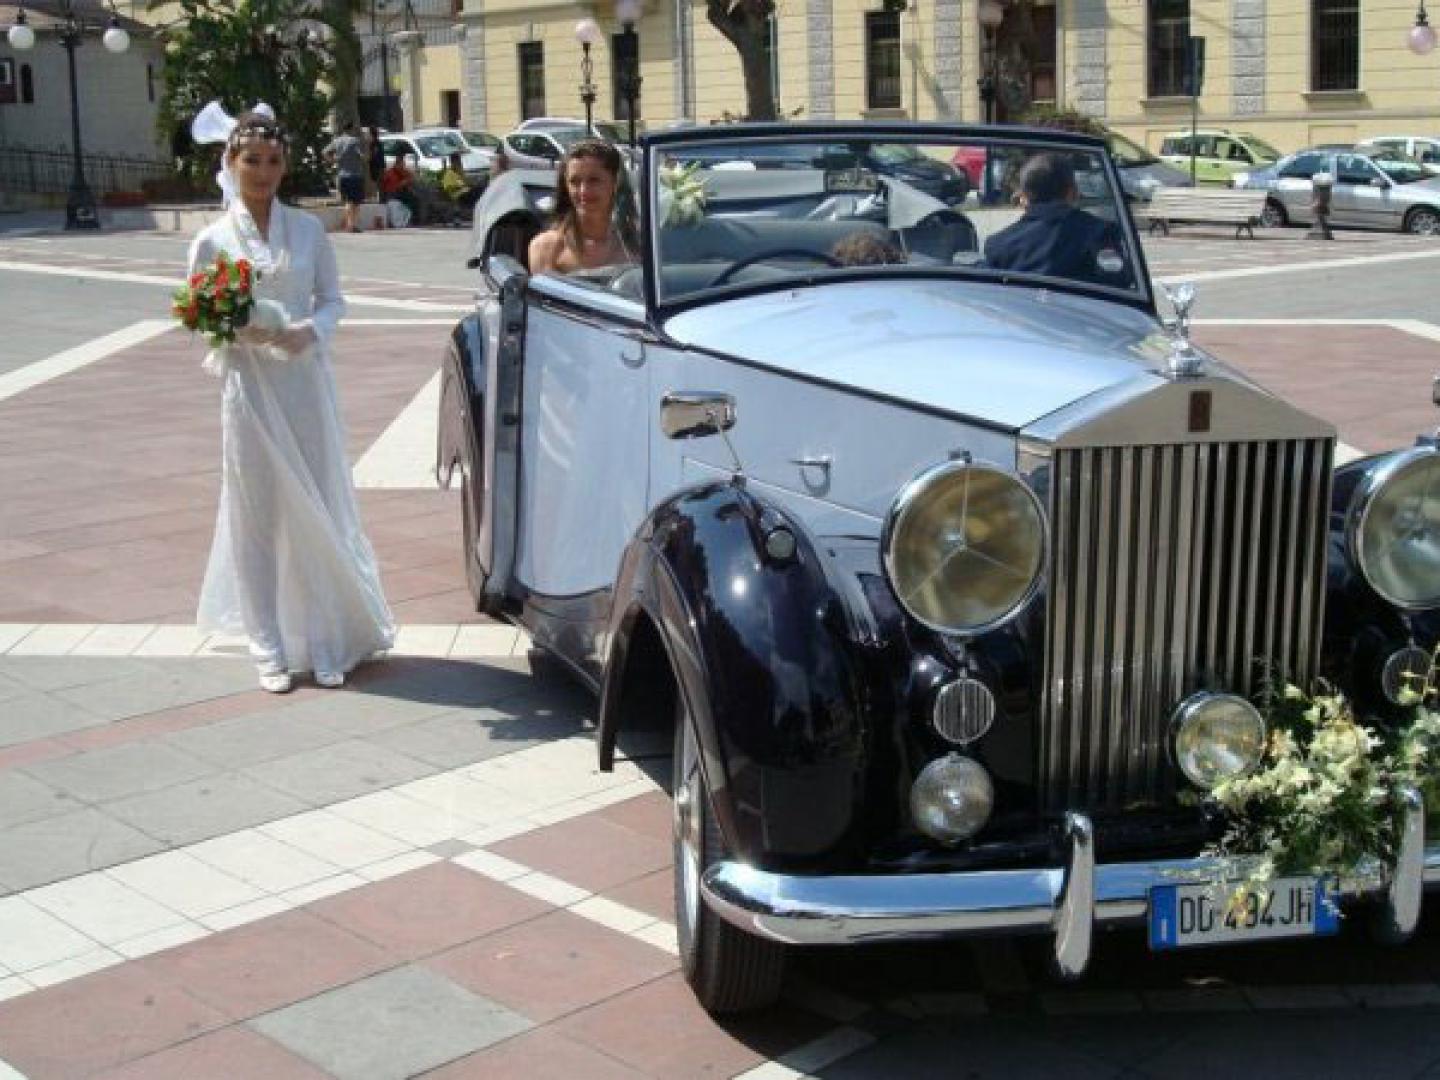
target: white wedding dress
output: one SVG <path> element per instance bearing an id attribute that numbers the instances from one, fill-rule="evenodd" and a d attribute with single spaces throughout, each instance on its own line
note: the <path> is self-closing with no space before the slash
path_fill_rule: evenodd
<path id="1" fill-rule="evenodd" d="M 266 242 L 242 202 L 235 200 L 223 218 L 202 230 L 190 247 L 190 274 L 212 262 L 222 250 L 235 259 L 248 258 L 260 275 L 254 294 L 278 302 L 294 326 L 311 325 L 318 344 L 296 357 L 270 346 L 226 345 L 210 352 L 205 367 L 223 378 L 222 483 L 217 524 L 196 620 L 203 630 L 246 633 L 253 657 L 263 667 L 341 674 L 394 642 L 393 620 L 381 590 L 376 559 L 360 523 L 330 360 L 330 343 L 344 309 L 335 255 L 321 223 L 313 216 L 274 202 Z"/>

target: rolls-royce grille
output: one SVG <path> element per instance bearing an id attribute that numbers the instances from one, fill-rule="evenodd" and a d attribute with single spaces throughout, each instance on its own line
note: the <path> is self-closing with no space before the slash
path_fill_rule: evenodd
<path id="1" fill-rule="evenodd" d="M 1042 800 L 1047 809 L 1116 809 L 1163 799 L 1174 791 L 1174 773 L 1168 762 L 1167 731 L 1174 706 L 1196 689 L 1225 689 L 1248 695 L 1271 670 L 1290 680 L 1307 681 L 1316 669 L 1320 642 L 1332 440 L 1309 439 L 1230 444 L 1146 446 L 1056 450 L 1052 458 L 1049 496 L 1052 538 L 1047 606 L 1045 683 L 1038 746 Z"/>

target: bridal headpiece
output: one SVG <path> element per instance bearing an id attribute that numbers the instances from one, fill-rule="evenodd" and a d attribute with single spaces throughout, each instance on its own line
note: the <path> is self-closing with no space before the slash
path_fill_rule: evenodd
<path id="1" fill-rule="evenodd" d="M 212 100 L 191 121 L 191 138 L 198 144 L 226 143 L 226 154 L 222 156 L 220 170 L 216 178 L 222 192 L 223 204 L 228 207 L 235 195 L 236 187 L 226 159 L 230 151 L 253 142 L 260 142 L 286 144 L 286 136 L 277 119 L 273 109 L 267 104 L 257 101 L 242 124 L 226 112 L 218 100 Z"/>

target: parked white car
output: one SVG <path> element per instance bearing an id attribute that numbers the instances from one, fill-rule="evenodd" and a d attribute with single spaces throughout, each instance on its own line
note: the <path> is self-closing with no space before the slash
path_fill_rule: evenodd
<path id="1" fill-rule="evenodd" d="M 398 154 L 406 154 L 411 156 L 417 168 L 426 172 L 438 174 L 444 170 L 452 153 L 460 151 L 465 178 L 473 184 L 489 177 L 489 161 L 468 145 L 458 132 L 451 129 L 423 129 L 393 134 L 381 135 L 380 142 L 388 165 L 393 163 Z"/>
<path id="2" fill-rule="evenodd" d="M 1440 138 L 1388 135 L 1368 139 L 1359 145 L 1356 149 L 1379 148 L 1388 148 L 1398 150 L 1417 161 L 1429 171 L 1440 174 Z"/>
<path id="3" fill-rule="evenodd" d="M 574 128 L 585 128 L 584 119 L 565 117 L 534 117 L 521 122 L 515 130 L 528 132 L 537 131 L 550 131 Z M 625 143 L 627 139 L 619 124 L 609 121 L 593 121 L 592 126 L 599 137 L 618 145 Z"/>
<path id="4" fill-rule="evenodd" d="M 502 141 L 498 136 L 482 131 L 467 131 L 459 128 L 436 125 L 422 125 L 412 130 L 412 134 L 417 135 L 423 134 L 428 135 L 440 134 L 458 138 L 470 150 L 478 154 L 487 173 L 492 167 L 495 154 L 502 146 Z"/>

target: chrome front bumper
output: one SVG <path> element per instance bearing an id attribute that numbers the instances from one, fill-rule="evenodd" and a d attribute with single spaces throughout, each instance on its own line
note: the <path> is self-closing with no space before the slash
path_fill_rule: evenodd
<path id="1" fill-rule="evenodd" d="M 1093 824 L 1085 814 L 1069 813 L 1066 819 L 1067 860 L 1064 866 L 1021 870 L 861 876 L 800 876 L 771 873 L 726 860 L 707 868 L 700 883 L 705 902 L 725 920 L 760 937 L 791 944 L 838 944 L 948 936 L 1053 934 L 1056 968 L 1063 977 L 1078 978 L 1087 969 L 1095 925 L 1143 924 L 1147 917 L 1150 890 L 1157 886 L 1215 881 L 1218 866 L 1213 860 L 1175 860 L 1095 865 Z M 1419 920 L 1423 888 L 1440 884 L 1440 847 L 1425 848 L 1423 799 L 1414 791 L 1407 793 L 1401 845 L 1394 867 L 1376 864 L 1338 883 L 1342 903 L 1363 898 L 1378 899 L 1377 930 L 1387 940 L 1402 941 L 1411 936 Z"/>

